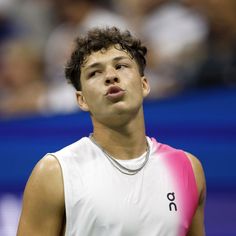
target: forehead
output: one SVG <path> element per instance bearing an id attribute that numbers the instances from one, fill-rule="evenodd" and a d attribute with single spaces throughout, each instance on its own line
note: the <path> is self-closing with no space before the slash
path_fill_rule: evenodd
<path id="1" fill-rule="evenodd" d="M 96 52 L 92 52 L 85 60 L 83 64 L 83 67 L 86 68 L 95 63 L 106 63 L 114 60 L 114 58 L 119 58 L 117 57 L 126 58 L 132 60 L 132 59 L 129 53 L 122 49 L 118 47 L 113 46 L 107 49 L 103 49 Z"/>

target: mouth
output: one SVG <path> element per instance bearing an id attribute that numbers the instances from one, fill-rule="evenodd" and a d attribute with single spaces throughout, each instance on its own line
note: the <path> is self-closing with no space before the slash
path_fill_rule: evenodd
<path id="1" fill-rule="evenodd" d="M 110 86 L 105 95 L 108 99 L 112 101 L 116 101 L 120 99 L 124 96 L 125 92 L 126 91 L 118 86 Z"/>

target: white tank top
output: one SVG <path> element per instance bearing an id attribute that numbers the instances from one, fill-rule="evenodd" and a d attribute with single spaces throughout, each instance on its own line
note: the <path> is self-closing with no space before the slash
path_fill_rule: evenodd
<path id="1" fill-rule="evenodd" d="M 66 213 L 66 236 L 182 236 L 186 235 L 197 206 L 198 198 L 197 188 L 191 164 L 188 158 L 184 152 L 159 143 L 154 139 L 147 138 L 150 146 L 150 158 L 146 165 L 141 171 L 134 175 L 127 175 L 122 173 L 114 167 L 106 157 L 99 147 L 94 144 L 89 138 L 85 137 L 53 154 L 58 160 L 61 166 L 63 175 Z M 122 165 L 126 165 L 130 168 L 138 167 L 145 157 L 145 154 L 141 157 L 125 161 L 121 161 Z"/>

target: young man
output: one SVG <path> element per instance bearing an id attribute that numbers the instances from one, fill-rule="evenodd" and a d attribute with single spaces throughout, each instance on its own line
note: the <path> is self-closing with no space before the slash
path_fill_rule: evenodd
<path id="1" fill-rule="evenodd" d="M 197 236 L 204 236 L 204 219 L 205 183 L 203 170 L 198 160 L 192 155 L 160 143 L 146 136 L 145 131 L 142 101 L 149 93 L 149 85 L 144 73 L 146 48 L 128 32 L 121 32 L 116 28 L 109 28 L 101 29 L 97 28 L 90 31 L 86 37 L 76 39 L 76 46 L 66 69 L 66 76 L 76 88 L 78 104 L 82 110 L 90 112 L 94 129 L 92 134 L 55 153 L 46 155 L 35 167 L 28 181 L 24 194 L 23 207 L 18 230 L 18 236 L 24 235 L 45 236 L 61 235 L 96 236 L 182 236 L 186 235 Z"/>

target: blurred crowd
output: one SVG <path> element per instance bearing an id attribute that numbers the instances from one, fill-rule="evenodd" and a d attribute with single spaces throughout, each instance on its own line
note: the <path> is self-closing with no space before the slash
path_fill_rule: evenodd
<path id="1" fill-rule="evenodd" d="M 72 86 L 67 83 L 64 76 L 64 67 L 72 49 L 74 39 L 78 34 L 82 34 L 90 28 L 96 26 L 116 26 L 124 30 L 128 29 L 143 40 L 148 48 L 148 66 L 146 70 L 146 75 L 149 79 L 151 86 L 151 91 L 149 99 L 157 99 L 175 95 L 187 89 L 218 86 L 231 87 L 236 87 L 236 0 L 118 0 L 0 0 L 0 117 L 13 117 L 31 114 L 39 114 L 48 115 L 58 113 L 78 112 L 78 108 Z"/>

